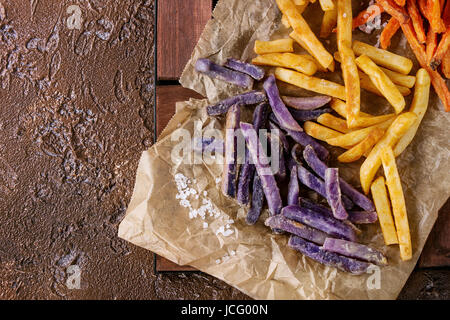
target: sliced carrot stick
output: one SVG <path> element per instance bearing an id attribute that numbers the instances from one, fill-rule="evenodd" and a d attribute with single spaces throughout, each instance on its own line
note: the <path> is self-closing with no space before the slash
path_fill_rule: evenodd
<path id="1" fill-rule="evenodd" d="M 437 66 L 439 66 L 444 56 L 448 50 L 450 45 L 450 26 L 443 35 L 435 52 L 430 62 L 430 65 L 433 70 L 436 70 Z"/>
<path id="2" fill-rule="evenodd" d="M 404 23 L 408 22 L 409 18 L 405 8 L 402 7 L 395 3 L 394 0 L 376 0 L 377 3 L 382 6 L 384 10 L 392 16 L 396 18 L 400 23 Z"/>
<path id="3" fill-rule="evenodd" d="M 408 13 L 413 23 L 414 29 L 416 33 L 418 39 L 420 43 L 425 43 L 426 41 L 426 37 L 425 32 L 423 26 L 423 20 L 418 8 L 416 0 L 407 0 L 407 7 Z"/>
<path id="4" fill-rule="evenodd" d="M 433 57 L 437 47 L 437 33 L 434 32 L 431 27 L 430 27 L 427 34 L 426 43 L 426 59 L 428 63 L 430 63 Z"/>
<path id="5" fill-rule="evenodd" d="M 396 18 L 391 17 L 388 23 L 383 30 L 380 36 L 380 45 L 385 51 L 389 46 L 392 38 L 400 27 L 400 24 Z"/>
<path id="6" fill-rule="evenodd" d="M 429 74 L 434 88 L 437 94 L 441 100 L 444 106 L 445 111 L 450 111 L 450 93 L 447 86 L 445 81 L 437 71 L 431 69 L 426 60 L 426 55 L 425 50 L 416 37 L 413 26 L 411 21 L 405 24 L 401 24 L 401 27 L 406 38 L 419 63 L 422 67 L 426 69 Z"/>
<path id="7" fill-rule="evenodd" d="M 364 10 L 363 10 L 353 19 L 352 24 L 352 28 L 354 29 L 371 21 L 377 16 L 381 14 L 384 10 L 383 7 L 376 3 L 376 4 L 371 5 Z"/>

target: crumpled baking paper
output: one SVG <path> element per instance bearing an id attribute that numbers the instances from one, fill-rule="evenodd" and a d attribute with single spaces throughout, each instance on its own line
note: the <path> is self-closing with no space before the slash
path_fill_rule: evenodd
<path id="1" fill-rule="evenodd" d="M 172 148 L 181 141 L 172 134 L 182 127 L 193 134 L 195 125 L 200 125 L 203 131 L 213 128 L 223 129 L 223 119 L 210 118 L 204 113 L 208 100 L 192 100 L 177 103 L 176 113 L 160 136 L 158 142 L 142 154 L 137 172 L 134 192 L 125 217 L 119 228 L 119 237 L 152 251 L 180 265 L 189 265 L 218 278 L 256 299 L 396 299 L 417 261 L 440 208 L 449 197 L 450 191 L 448 128 L 450 124 L 450 114 L 443 112 L 442 104 L 433 92 L 428 110 L 413 142 L 397 160 L 405 195 L 413 245 L 413 258 L 406 262 L 400 261 L 398 245 L 386 247 L 378 224 L 362 226 L 361 242 L 382 250 L 388 256 L 389 266 L 381 268 L 371 268 L 368 274 L 354 276 L 320 264 L 289 248 L 286 235 L 274 235 L 263 223 L 267 210 L 254 227 L 245 224 L 246 209 L 238 206 L 236 202 L 223 196 L 220 190 L 221 165 L 207 162 L 205 158 L 197 164 L 187 164 L 171 161 Z M 289 31 L 280 24 L 281 15 L 273 0 L 248 1 L 244 0 L 220 0 L 217 5 L 180 79 L 181 85 L 195 90 L 214 102 L 243 91 L 241 89 L 196 73 L 193 66 L 198 57 L 209 57 L 220 64 L 230 57 L 247 60 L 255 56 L 252 49 L 255 39 L 265 40 L 286 37 Z M 210 200 L 215 210 L 214 216 L 190 219 L 188 209 L 182 206 L 176 196 L 178 191 L 174 179 L 175 173 L 182 173 L 194 182 L 191 186 L 197 190 L 198 199 L 190 198 L 193 207 L 197 207 Z M 362 90 L 362 110 L 376 114 L 393 111 L 386 101 Z M 317 2 L 310 5 L 304 15 L 317 35 L 323 15 Z M 339 164 L 341 175 L 354 185 L 358 185 L 360 162 L 347 165 Z M 415 59 L 403 37 L 399 34 L 394 37 L 390 50 Z M 280 90 L 287 94 L 297 95 L 312 94 L 292 86 L 280 83 Z M 376 32 L 371 35 L 355 32 L 355 39 L 376 44 Z M 333 75 L 317 74 L 342 83 L 339 72 Z M 334 49 L 335 37 L 324 43 L 332 53 Z M 219 231 L 227 225 L 232 234 L 226 237 Z M 333 160 L 338 153 L 338 149 L 332 149 Z M 355 3 L 354 14 L 361 8 Z"/>

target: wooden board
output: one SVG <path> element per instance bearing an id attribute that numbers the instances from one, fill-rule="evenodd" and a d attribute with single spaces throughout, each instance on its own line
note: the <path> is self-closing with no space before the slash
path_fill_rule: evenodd
<path id="1" fill-rule="evenodd" d="M 157 8 L 157 76 L 158 80 L 175 80 L 179 78 L 200 36 L 207 21 L 211 18 L 212 4 L 212 0 L 159 0 Z"/>

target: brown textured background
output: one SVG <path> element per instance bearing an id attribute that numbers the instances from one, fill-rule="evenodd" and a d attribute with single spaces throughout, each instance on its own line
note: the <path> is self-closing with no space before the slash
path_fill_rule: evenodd
<path id="1" fill-rule="evenodd" d="M 0 299 L 246 299 L 245 295 L 216 279 L 202 273 L 155 273 L 152 253 L 117 238 L 117 227 L 123 216 L 132 192 L 136 167 L 141 152 L 153 143 L 155 130 L 161 130 L 173 112 L 174 101 L 183 100 L 192 94 L 166 80 L 176 80 L 210 14 L 212 3 L 208 0 L 160 0 L 157 7 L 156 1 L 120 0 L 82 0 L 68 1 L 48 0 L 14 1 L 0 0 Z M 449 299 L 449 270 L 442 267 L 438 269 L 419 269 L 412 275 L 400 297 L 412 299 Z M 443 231 L 431 233 L 432 242 L 420 261 L 423 266 L 448 265 L 448 219 L 437 220 Z M 81 8 L 83 22 L 80 30 L 67 29 L 67 6 L 77 4 Z M 67 267 L 75 263 L 81 267 L 81 290 L 71 290 L 66 287 Z M 155 55 L 155 11 L 162 20 L 158 25 L 158 54 Z M 154 57 L 158 56 L 158 78 L 155 74 Z M 442 211 L 446 217 L 450 209 L 448 203 Z"/>

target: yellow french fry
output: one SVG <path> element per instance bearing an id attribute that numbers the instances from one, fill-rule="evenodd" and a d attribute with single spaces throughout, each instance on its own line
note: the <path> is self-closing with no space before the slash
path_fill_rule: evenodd
<path id="1" fill-rule="evenodd" d="M 360 180 L 363 191 L 367 194 L 374 177 L 381 164 L 381 151 L 385 148 L 394 146 L 406 132 L 414 123 L 418 117 L 412 112 L 405 112 L 405 113 L 398 115 L 389 127 L 384 135 L 372 149 L 368 156 L 361 166 L 360 169 Z"/>
<path id="2" fill-rule="evenodd" d="M 347 123 L 346 120 L 336 117 L 329 113 L 324 113 L 319 116 L 316 121 L 321 124 L 337 131 L 343 133 L 347 133 L 353 131 L 347 127 Z"/>
<path id="3" fill-rule="evenodd" d="M 388 189 L 392 205 L 392 209 L 396 227 L 400 251 L 400 256 L 403 261 L 410 260 L 412 257 L 412 246 L 405 200 L 399 174 L 397 169 L 395 157 L 391 147 L 385 147 L 381 152 L 381 158 L 386 178 L 386 182 Z"/>
<path id="4" fill-rule="evenodd" d="M 406 104 L 405 99 L 397 88 L 386 74 L 366 55 L 363 54 L 356 59 L 356 63 L 360 69 L 364 71 L 369 77 L 377 88 L 389 102 L 394 108 L 397 114 L 401 112 L 404 108 Z"/>
<path id="5" fill-rule="evenodd" d="M 331 55 L 324 47 L 312 31 L 307 23 L 304 19 L 292 0 L 275 0 L 281 12 L 287 16 L 290 24 L 296 34 L 301 41 L 300 45 L 305 46 L 308 52 L 315 57 L 324 68 L 328 68 L 333 61 L 333 57 Z"/>
<path id="6" fill-rule="evenodd" d="M 335 146 L 344 147 L 350 147 L 355 145 L 359 143 L 365 139 L 370 133 L 374 128 L 380 128 L 386 130 L 394 121 L 394 119 L 391 119 L 384 122 L 371 127 L 355 130 L 335 138 L 328 139 L 326 142 L 331 145 Z"/>
<path id="7" fill-rule="evenodd" d="M 394 71 L 388 69 L 380 66 L 378 64 L 378 66 L 391 80 L 396 85 L 408 88 L 412 88 L 415 84 L 416 78 L 415 76 L 407 75 Z M 334 59 L 339 62 L 341 62 L 339 52 L 336 51 L 333 55 Z"/>
<path id="8" fill-rule="evenodd" d="M 331 108 L 342 117 L 347 118 L 347 108 L 345 102 L 341 100 L 334 98 L 333 98 L 330 104 Z M 360 111 L 359 116 L 362 117 L 372 117 L 372 115 L 365 113 Z"/>
<path id="9" fill-rule="evenodd" d="M 375 85 L 369 77 L 369 76 L 362 72 L 359 72 L 360 84 L 361 88 L 362 88 L 379 96 L 383 96 L 383 95 Z M 407 96 L 411 94 L 411 90 L 408 88 L 403 86 L 397 85 L 396 84 L 397 89 L 398 89 L 402 96 Z"/>
<path id="10" fill-rule="evenodd" d="M 306 121 L 304 124 L 303 128 L 306 133 L 314 138 L 322 141 L 342 135 L 341 133 L 311 121 Z"/>
<path id="11" fill-rule="evenodd" d="M 335 5 L 332 0 L 319 0 L 320 5 L 323 11 L 329 11 L 334 9 L 335 7 Z"/>
<path id="12" fill-rule="evenodd" d="M 287 28 L 290 28 L 289 20 L 288 20 L 287 16 L 283 14 L 281 19 L 281 23 Z"/>
<path id="13" fill-rule="evenodd" d="M 354 52 L 357 56 L 365 54 L 366 55 L 377 64 L 386 68 L 406 75 L 411 71 L 413 64 L 411 60 L 407 58 L 390 52 L 386 50 L 380 49 L 368 44 L 358 41 L 353 41 L 353 45 L 352 47 Z"/>
<path id="14" fill-rule="evenodd" d="M 292 52 L 294 51 L 293 46 L 293 40 L 289 38 L 285 39 L 281 39 L 269 41 L 264 41 L 256 40 L 254 46 L 254 50 L 256 54 L 260 54 L 260 55 L 264 54 L 273 53 L 288 52 Z"/>
<path id="15" fill-rule="evenodd" d="M 417 116 L 417 120 L 399 141 L 394 149 L 394 153 L 396 157 L 402 153 L 411 142 L 413 139 L 424 116 L 428 106 L 429 101 L 430 87 L 430 77 L 425 69 L 422 68 L 417 71 L 416 77 L 416 82 L 413 99 L 411 103 L 411 106 L 409 111 L 415 113 Z"/>
<path id="16" fill-rule="evenodd" d="M 336 26 L 337 22 L 337 10 L 336 6 L 331 10 L 325 11 L 322 20 L 322 22 L 319 36 L 322 38 L 327 38 L 331 33 L 334 27 Z"/>
<path id="17" fill-rule="evenodd" d="M 305 75 L 301 73 L 291 70 L 283 68 L 275 68 L 275 77 L 279 80 L 289 83 L 302 88 L 322 94 L 327 95 L 341 99 L 345 99 L 345 88 L 341 85 L 327 80 Z"/>
<path id="18" fill-rule="evenodd" d="M 377 124 L 382 123 L 388 120 L 395 118 L 395 114 L 389 114 L 385 115 L 367 117 L 360 117 L 355 120 L 354 125 L 357 128 L 364 128 L 376 125 Z"/>
<path id="19" fill-rule="evenodd" d="M 357 161 L 359 159 L 369 151 L 381 138 L 384 134 L 385 130 L 378 128 L 374 128 L 368 135 L 368 136 L 359 143 L 347 151 L 342 154 L 338 157 L 338 161 L 346 163 L 351 162 Z"/>
<path id="20" fill-rule="evenodd" d="M 309 1 L 307 0 L 294 0 L 294 4 L 298 6 L 307 4 Z"/>
<path id="21" fill-rule="evenodd" d="M 383 235 L 385 244 L 387 245 L 398 244 L 397 232 L 396 231 L 388 197 L 384 177 L 380 176 L 372 183 L 371 187 L 371 191 L 373 199 L 378 216 L 378 218 Z"/>
<path id="22" fill-rule="evenodd" d="M 308 58 L 308 55 L 304 54 L 284 53 L 272 53 L 268 54 L 260 55 L 252 59 L 252 63 L 258 65 L 278 66 L 293 69 L 297 71 L 301 72 L 307 75 L 313 75 L 317 70 L 317 66 L 315 62 Z"/>

